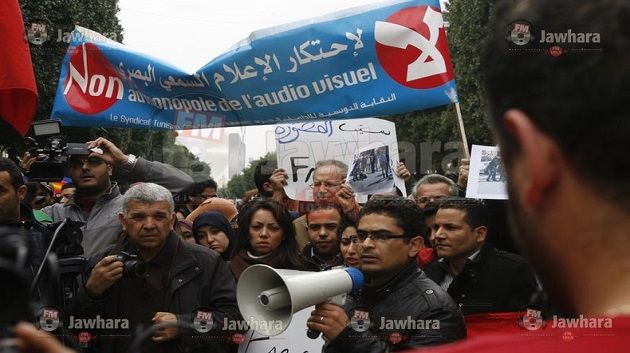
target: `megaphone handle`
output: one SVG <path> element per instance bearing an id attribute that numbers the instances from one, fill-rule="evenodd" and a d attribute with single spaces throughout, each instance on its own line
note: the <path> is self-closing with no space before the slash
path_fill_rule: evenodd
<path id="1" fill-rule="evenodd" d="M 343 293 L 336 296 L 332 297 L 327 300 L 327 303 L 331 303 L 343 307 L 346 301 L 347 295 L 346 293 Z M 319 336 L 321 332 L 316 330 L 311 329 L 307 329 L 307 337 L 311 338 L 312 339 L 317 339 Z"/>
<path id="2" fill-rule="evenodd" d="M 321 332 L 309 328 L 306 332 L 306 337 L 307 337 L 313 340 L 317 338 Z"/>

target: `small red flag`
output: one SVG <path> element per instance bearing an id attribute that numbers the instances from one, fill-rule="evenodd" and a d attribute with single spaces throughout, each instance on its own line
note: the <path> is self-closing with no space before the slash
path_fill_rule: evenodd
<path id="1" fill-rule="evenodd" d="M 0 5 L 0 117 L 11 125 L 23 136 L 27 133 L 36 111 L 38 95 L 30 53 L 29 46 L 24 34 L 24 26 L 18 0 L 1 0 Z"/>

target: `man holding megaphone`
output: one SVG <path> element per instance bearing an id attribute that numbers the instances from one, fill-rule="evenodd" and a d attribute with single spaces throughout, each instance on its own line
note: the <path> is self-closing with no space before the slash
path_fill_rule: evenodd
<path id="1" fill-rule="evenodd" d="M 366 279 L 361 294 L 355 298 L 349 298 L 343 308 L 331 303 L 318 304 L 308 320 L 307 326 L 322 333 L 327 342 L 323 352 L 329 353 L 342 352 L 383 352 L 450 342 L 465 338 L 466 330 L 463 317 L 459 309 L 447 293 L 418 269 L 415 260 L 423 242 L 423 236 L 427 236 L 429 231 L 425 225 L 422 210 L 411 200 L 391 195 L 372 198 L 361 211 L 357 228 L 357 250 L 360 260 L 360 267 Z"/>

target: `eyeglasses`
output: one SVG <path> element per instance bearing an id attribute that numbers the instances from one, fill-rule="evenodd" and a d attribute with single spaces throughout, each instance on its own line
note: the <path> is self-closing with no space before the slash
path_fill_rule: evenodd
<path id="1" fill-rule="evenodd" d="M 351 236 L 343 238 L 342 237 L 340 241 L 341 245 L 347 246 L 358 243 L 358 237 L 355 235 L 351 235 Z"/>
<path id="2" fill-rule="evenodd" d="M 312 185 L 311 183 L 311 187 L 321 187 L 322 185 L 326 187 L 327 188 L 335 188 L 341 186 L 341 184 L 344 182 L 340 180 L 338 181 L 326 180 L 328 181 L 314 181 Z"/>
<path id="3" fill-rule="evenodd" d="M 380 242 L 384 242 L 389 239 L 406 238 L 410 238 L 405 234 L 392 234 L 388 232 L 384 231 L 368 232 L 359 230 L 357 233 L 357 237 L 358 241 L 362 242 L 369 238 L 374 241 Z"/>
<path id="4" fill-rule="evenodd" d="M 96 157 L 74 157 L 69 160 L 69 166 L 73 169 L 82 167 L 86 164 L 86 162 L 89 167 L 95 167 L 100 165 L 105 162 L 105 161 L 100 158 Z"/>

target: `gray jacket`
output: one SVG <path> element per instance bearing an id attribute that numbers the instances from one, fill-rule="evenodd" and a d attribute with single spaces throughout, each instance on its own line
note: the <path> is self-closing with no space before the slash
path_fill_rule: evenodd
<path id="1" fill-rule="evenodd" d="M 122 203 L 123 199 L 118 186 L 114 182 L 111 188 L 107 193 L 100 196 L 89 213 L 85 213 L 72 197 L 64 204 L 55 204 L 41 209 L 53 218 L 53 222 L 60 222 L 66 218 L 84 223 L 82 245 L 84 249 L 84 256 L 88 259 L 109 245 L 114 244 L 122 231 L 122 227 L 117 217 L 118 213 L 122 211 Z M 152 182 L 164 186 L 173 193 L 181 192 L 193 182 L 192 178 L 187 174 L 169 165 L 158 162 L 148 161 L 139 157 L 130 175 L 131 181 Z"/>

